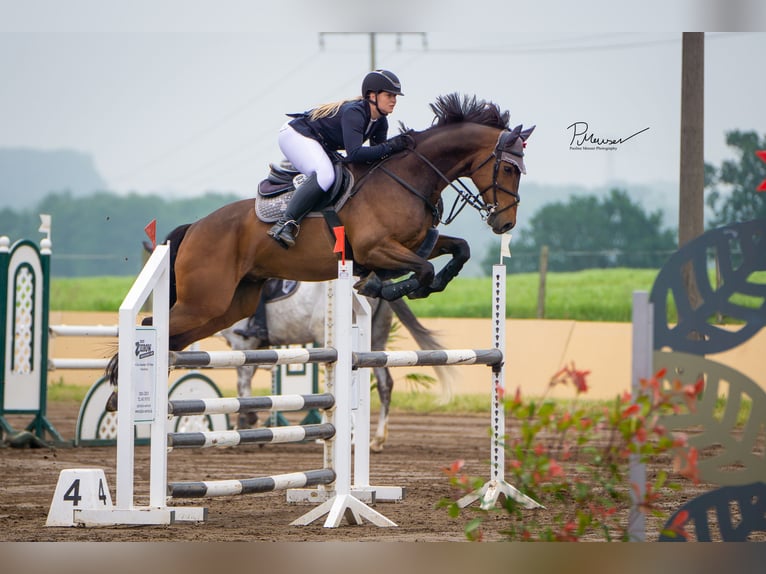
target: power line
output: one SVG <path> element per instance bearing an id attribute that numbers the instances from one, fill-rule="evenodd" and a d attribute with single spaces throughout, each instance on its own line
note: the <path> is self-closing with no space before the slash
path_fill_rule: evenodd
<path id="1" fill-rule="evenodd" d="M 191 135 L 186 139 L 173 147 L 138 166 L 132 170 L 116 178 L 112 185 L 116 185 L 141 173 L 154 166 L 163 162 L 189 147 L 197 141 L 216 130 L 257 103 L 288 77 L 302 70 L 316 57 L 314 53 L 286 72 L 263 89 L 256 96 L 252 97 L 235 109 L 225 114 L 215 122 Z"/>
<path id="2" fill-rule="evenodd" d="M 436 54 L 492 54 L 497 55 L 518 54 L 539 55 L 576 52 L 603 51 L 640 48 L 681 43 L 681 34 L 676 34 L 671 37 L 660 39 L 602 43 L 597 44 L 583 43 L 592 40 L 607 39 L 616 35 L 590 36 L 569 39 L 563 39 L 553 43 L 547 42 L 489 47 L 485 46 L 475 48 L 465 47 L 437 48 L 429 48 L 429 53 Z M 721 33 L 706 34 L 707 39 L 719 40 L 736 36 L 735 34 Z"/>
<path id="3" fill-rule="evenodd" d="M 400 51 L 402 44 L 402 37 L 406 35 L 413 35 L 421 37 L 423 50 L 428 50 L 428 43 L 426 34 L 423 32 L 319 32 L 319 45 L 322 50 L 325 46 L 325 36 L 334 35 L 367 35 L 369 40 L 370 60 L 370 70 L 377 70 L 377 37 L 383 35 L 395 35 L 397 48 Z"/>

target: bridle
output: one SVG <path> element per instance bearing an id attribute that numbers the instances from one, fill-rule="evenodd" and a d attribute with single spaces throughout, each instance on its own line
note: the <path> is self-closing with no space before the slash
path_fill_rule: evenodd
<path id="1" fill-rule="evenodd" d="M 524 173 L 523 164 L 523 141 L 517 132 L 505 130 L 499 134 L 495 148 L 490 156 L 469 173 L 468 177 L 472 179 L 474 174 L 494 158 L 492 181 L 487 187 L 477 192 L 477 196 L 483 207 L 478 209 L 484 218 L 494 214 L 498 214 L 516 206 L 520 203 L 520 197 L 517 191 L 510 190 L 498 184 L 498 175 L 502 161 L 509 163 L 517 169 L 520 175 Z M 514 198 L 514 202 L 498 210 L 498 192 L 506 193 Z M 493 202 L 491 204 L 484 199 L 484 194 L 491 189 Z M 512 155 L 520 159 L 515 160 Z"/>
<path id="2" fill-rule="evenodd" d="M 467 204 L 477 210 L 483 220 L 512 208 L 520 203 L 520 198 L 518 192 L 506 188 L 498 183 L 498 179 L 501 163 L 506 162 L 512 164 L 520 173 L 524 173 L 523 164 L 523 141 L 517 131 L 503 130 L 499 135 L 495 148 L 486 159 L 465 176 L 472 179 L 477 172 L 494 159 L 491 183 L 483 189 L 473 192 L 462 179 L 451 180 L 435 165 L 425 156 L 415 148 L 409 150 L 431 169 L 450 187 L 455 191 L 457 195 L 447 217 L 440 221 L 441 215 L 438 206 L 433 205 L 429 198 L 400 177 L 382 165 L 385 161 L 376 167 L 381 170 L 412 193 L 423 200 L 433 212 L 435 223 L 440 222 L 445 225 L 451 223 Z M 498 210 L 498 192 L 511 195 L 516 201 Z M 492 202 L 485 200 L 484 194 L 492 189 Z"/>

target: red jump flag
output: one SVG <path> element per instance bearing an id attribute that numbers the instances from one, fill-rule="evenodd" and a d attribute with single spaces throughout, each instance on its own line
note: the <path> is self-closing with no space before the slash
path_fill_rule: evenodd
<path id="1" fill-rule="evenodd" d="M 342 226 L 338 226 L 333 228 L 336 240 L 333 250 L 334 253 L 341 253 L 341 258 L 343 263 L 345 264 L 345 228 Z"/>
<path id="2" fill-rule="evenodd" d="M 150 223 L 145 226 L 144 230 L 146 234 L 150 239 L 152 246 L 153 250 L 156 246 L 156 219 L 153 219 Z"/>
<path id="3" fill-rule="evenodd" d="M 762 161 L 766 162 L 766 150 L 757 150 L 755 153 Z M 756 189 L 756 191 L 761 192 L 766 191 L 766 179 L 764 179 Z"/>

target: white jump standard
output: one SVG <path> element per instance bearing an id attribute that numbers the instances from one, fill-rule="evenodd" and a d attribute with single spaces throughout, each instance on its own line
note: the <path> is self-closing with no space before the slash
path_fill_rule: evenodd
<path id="1" fill-rule="evenodd" d="M 457 503 L 459 507 L 466 507 L 479 499 L 482 510 L 494 507 L 500 496 L 513 499 L 527 509 L 541 508 L 540 504 L 522 493 L 505 481 L 505 414 L 503 400 L 505 392 L 504 367 L 502 363 L 493 365 L 492 374 L 492 397 L 491 410 L 492 432 L 490 480 L 477 490 L 459 499 Z M 495 350 L 501 354 L 501 360 L 505 349 L 506 269 L 505 264 L 493 265 L 493 342 Z"/>

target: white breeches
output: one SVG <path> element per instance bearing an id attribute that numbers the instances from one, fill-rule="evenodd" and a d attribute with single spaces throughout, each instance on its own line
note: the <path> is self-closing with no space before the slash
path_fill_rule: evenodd
<path id="1" fill-rule="evenodd" d="M 335 178 L 333 165 L 327 153 L 318 141 L 304 136 L 285 123 L 280 130 L 278 138 L 279 147 L 286 158 L 302 173 L 308 175 L 316 172 L 318 185 L 327 192 L 333 185 Z"/>

